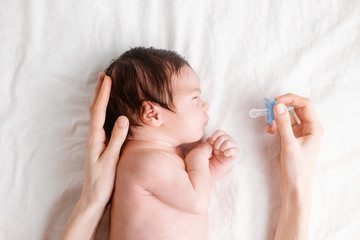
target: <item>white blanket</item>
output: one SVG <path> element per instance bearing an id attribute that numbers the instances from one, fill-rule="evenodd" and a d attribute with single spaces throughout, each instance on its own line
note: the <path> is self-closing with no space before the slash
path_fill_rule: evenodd
<path id="1" fill-rule="evenodd" d="M 211 240 L 254 239 L 274 239 L 281 202 L 279 167 L 279 136 L 266 134 L 264 119 L 249 119 L 249 109 L 262 107 L 264 97 L 272 98 L 291 92 L 311 99 L 325 129 L 325 135 L 316 165 L 309 232 L 309 239 L 360 239 L 360 143 L 360 1 L 354 0 L 297 0 L 161 1 L 129 0 L 125 1 L 69 0 L 56 1 L 2 0 L 0 4 L 0 76 L 0 239 L 57 239 L 79 198 L 84 172 L 85 142 L 88 131 L 88 109 L 99 72 L 105 69 L 112 59 L 134 46 L 154 47 L 175 50 L 186 58 L 197 72 L 201 81 L 204 99 L 208 101 L 210 121 L 206 131 L 207 137 L 219 127 L 230 133 L 238 142 L 241 153 L 232 170 L 218 182 L 212 192 L 209 210 Z M 109 219 L 107 213 L 100 227 L 97 239 L 106 239 Z"/>

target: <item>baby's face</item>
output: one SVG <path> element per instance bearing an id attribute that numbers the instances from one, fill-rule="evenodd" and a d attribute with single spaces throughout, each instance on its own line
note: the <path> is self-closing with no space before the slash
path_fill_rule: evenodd
<path id="1" fill-rule="evenodd" d="M 189 67 L 186 66 L 181 69 L 181 74 L 172 78 L 173 95 L 173 99 L 175 107 L 175 113 L 169 111 L 166 117 L 166 128 L 169 134 L 180 144 L 196 142 L 202 138 L 204 128 L 207 124 L 209 118 L 206 112 L 208 108 L 208 104 L 201 99 L 200 81 L 195 72 Z"/>

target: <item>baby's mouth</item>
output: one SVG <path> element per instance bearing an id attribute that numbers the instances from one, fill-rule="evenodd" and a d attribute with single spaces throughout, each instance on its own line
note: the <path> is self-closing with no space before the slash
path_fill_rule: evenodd
<path id="1" fill-rule="evenodd" d="M 205 123 L 204 121 L 204 125 L 203 123 L 204 127 L 208 125 L 208 121 L 209 121 L 208 119 Z"/>
<path id="2" fill-rule="evenodd" d="M 204 127 L 208 125 L 209 119 L 209 117 L 207 113 L 205 113 L 206 120 L 203 124 Z"/>

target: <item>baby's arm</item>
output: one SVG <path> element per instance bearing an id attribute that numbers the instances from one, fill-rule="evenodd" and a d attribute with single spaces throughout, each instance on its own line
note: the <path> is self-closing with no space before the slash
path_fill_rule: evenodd
<path id="1" fill-rule="evenodd" d="M 201 214 L 207 211 L 211 185 L 210 184 L 211 179 L 209 169 L 209 159 L 212 149 L 210 145 L 206 143 L 203 143 L 198 146 L 189 153 L 185 159 L 186 171 L 174 163 L 171 157 L 163 153 L 155 152 L 140 156 L 141 159 L 137 159 L 137 165 L 135 168 L 137 181 L 139 185 L 151 193 L 162 202 L 171 207 L 187 213 L 196 214 Z"/>
<path id="2" fill-rule="evenodd" d="M 213 154 L 209 161 L 209 167 L 211 175 L 211 185 L 213 186 L 219 178 L 220 179 L 230 168 L 232 163 L 239 153 L 239 150 L 237 144 L 234 139 L 229 136 L 225 131 L 221 130 L 216 130 L 210 138 L 205 141 L 212 145 L 213 150 Z"/>

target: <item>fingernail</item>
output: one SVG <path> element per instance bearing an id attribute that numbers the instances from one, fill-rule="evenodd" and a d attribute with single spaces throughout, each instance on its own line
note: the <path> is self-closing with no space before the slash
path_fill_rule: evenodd
<path id="1" fill-rule="evenodd" d="M 127 126 L 127 122 L 128 122 L 127 118 L 123 117 L 121 117 L 119 118 L 117 123 L 119 127 L 124 128 Z"/>
<path id="2" fill-rule="evenodd" d="M 286 109 L 285 110 L 285 105 L 281 103 L 279 104 L 277 104 L 276 108 L 276 112 L 279 116 L 280 115 L 284 113 Z"/>

